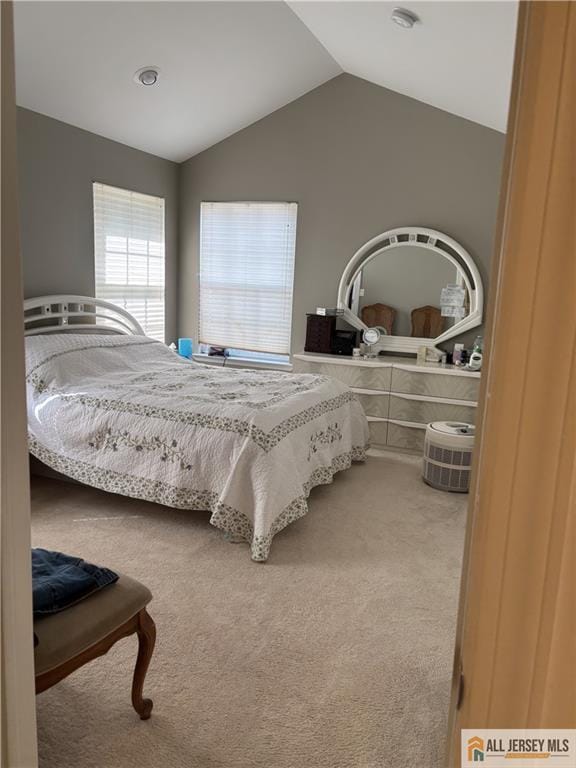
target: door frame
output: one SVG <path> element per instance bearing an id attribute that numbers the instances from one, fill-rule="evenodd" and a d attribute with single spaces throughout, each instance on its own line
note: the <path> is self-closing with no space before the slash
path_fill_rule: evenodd
<path id="1" fill-rule="evenodd" d="M 28 461 L 24 349 L 23 307 L 17 191 L 16 114 L 14 71 L 13 7 L 9 0 L 3 0 L 0 5 L 1 59 L 1 160 L 0 243 L 0 571 L 1 578 L 0 649 L 1 765 L 10 768 L 35 768 L 37 763 L 30 539 L 30 495 Z"/>

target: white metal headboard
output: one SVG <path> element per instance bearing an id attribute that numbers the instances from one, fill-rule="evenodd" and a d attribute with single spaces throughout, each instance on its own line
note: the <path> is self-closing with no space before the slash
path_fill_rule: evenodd
<path id="1" fill-rule="evenodd" d="M 83 332 L 116 333 L 130 335 L 145 335 L 143 329 L 134 317 L 124 309 L 106 301 L 92 297 L 73 295 L 48 295 L 24 300 L 24 320 L 26 336 L 46 333 L 65 332 Z"/>

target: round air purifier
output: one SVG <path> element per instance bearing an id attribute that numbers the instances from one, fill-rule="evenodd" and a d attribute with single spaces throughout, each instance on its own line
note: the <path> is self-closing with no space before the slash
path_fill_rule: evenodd
<path id="1" fill-rule="evenodd" d="M 426 427 L 423 467 L 423 479 L 428 485 L 441 490 L 453 492 L 465 493 L 469 492 L 475 427 L 469 424 L 460 422 L 433 422 Z"/>

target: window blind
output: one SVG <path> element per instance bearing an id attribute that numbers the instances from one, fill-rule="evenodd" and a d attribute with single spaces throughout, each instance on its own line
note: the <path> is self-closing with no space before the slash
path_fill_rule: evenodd
<path id="1" fill-rule="evenodd" d="M 93 183 L 96 297 L 109 301 L 128 310 L 139 322 L 148 336 L 164 341 L 165 329 L 165 250 L 164 227 L 164 199 L 98 183 Z"/>
<path id="2" fill-rule="evenodd" d="M 243 350 L 279 354 L 289 354 L 290 346 L 297 209 L 296 203 L 269 203 L 249 202 L 217 203 L 203 202 L 201 208 L 199 297 L 199 342 Z"/>

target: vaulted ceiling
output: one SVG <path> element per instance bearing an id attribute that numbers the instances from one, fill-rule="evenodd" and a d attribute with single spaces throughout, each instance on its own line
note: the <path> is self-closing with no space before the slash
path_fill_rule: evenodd
<path id="1" fill-rule="evenodd" d="M 297 2 L 141 2 L 62 2 L 17 0 L 15 10 L 17 104 L 170 160 L 182 161 L 279 108 L 344 71 L 501 131 L 505 130 L 515 36 L 517 2 L 407 2 L 407 7 L 421 18 L 411 31 L 395 26 L 389 18 L 396 3 L 332 0 Z M 133 81 L 134 72 L 148 64 L 160 69 L 159 83 L 147 88 Z"/>
<path id="2" fill-rule="evenodd" d="M 290 2 L 291 7 L 344 71 L 463 117 L 503 132 L 506 128 L 516 29 L 517 4 L 513 2 L 467 1 L 452 2 L 416 1 L 406 0 L 408 8 L 421 20 L 410 30 L 403 29 L 390 21 L 391 11 L 402 2 L 321 2 L 311 1 Z"/>

